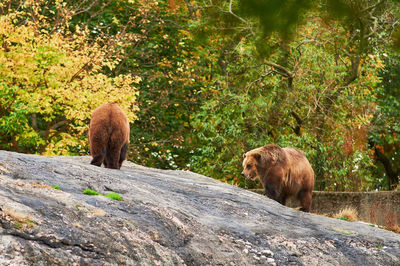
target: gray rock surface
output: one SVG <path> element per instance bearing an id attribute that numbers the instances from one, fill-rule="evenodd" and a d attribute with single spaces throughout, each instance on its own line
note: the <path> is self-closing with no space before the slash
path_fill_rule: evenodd
<path id="1" fill-rule="evenodd" d="M 186 171 L 170 171 L 147 168 L 126 161 L 120 171 L 90 166 L 90 157 L 45 157 L 0 151 L 0 265 L 303 265 L 400 265 L 400 235 L 361 223 L 353 223 L 301 212 L 281 205 L 261 195 L 219 182 L 213 179 Z M 90 196 L 82 193 L 87 187 L 101 193 L 115 192 L 123 196 L 123 202 L 100 196 Z M 53 189 L 53 185 L 58 185 L 60 189 Z"/>

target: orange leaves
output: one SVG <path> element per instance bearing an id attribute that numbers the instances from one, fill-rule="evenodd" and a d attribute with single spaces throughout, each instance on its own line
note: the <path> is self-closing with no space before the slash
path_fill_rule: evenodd
<path id="1" fill-rule="evenodd" d="M 363 126 L 359 127 L 354 127 L 346 131 L 346 134 L 344 134 L 345 138 L 345 142 L 343 145 L 343 149 L 348 156 L 351 156 L 354 152 L 355 151 L 364 151 L 367 149 L 368 135 L 368 127 L 366 126 Z"/>
<path id="2" fill-rule="evenodd" d="M 384 146 L 382 145 L 376 145 L 375 148 L 380 152 L 381 152 L 383 155 L 385 151 L 384 150 Z"/>
<path id="3" fill-rule="evenodd" d="M 172 12 L 178 12 L 180 8 L 184 7 L 184 1 L 182 0 L 169 0 L 167 1 L 168 3 L 168 10 Z"/>
<path id="4" fill-rule="evenodd" d="M 368 57 L 372 62 L 372 65 L 377 68 L 383 69 L 384 67 L 384 65 L 382 61 L 379 57 L 375 55 L 369 54 Z"/>

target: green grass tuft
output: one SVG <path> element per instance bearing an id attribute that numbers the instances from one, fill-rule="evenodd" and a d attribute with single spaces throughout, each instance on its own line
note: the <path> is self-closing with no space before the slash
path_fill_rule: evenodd
<path id="1" fill-rule="evenodd" d="M 85 189 L 83 192 L 83 194 L 90 195 L 102 195 L 102 194 L 90 189 Z"/>
<path id="2" fill-rule="evenodd" d="M 12 226 L 16 229 L 22 229 L 22 227 L 23 227 L 21 223 L 17 222 Z"/>
<path id="3" fill-rule="evenodd" d="M 123 200 L 121 196 L 117 193 L 113 192 L 108 193 L 105 195 L 102 194 L 90 189 L 85 189 L 83 192 L 83 194 L 90 195 L 97 195 L 104 196 L 108 198 L 121 201 Z"/>
<path id="4" fill-rule="evenodd" d="M 57 190 L 60 190 L 60 187 L 57 185 L 53 185 L 52 187 Z"/>
<path id="5" fill-rule="evenodd" d="M 122 201 L 123 200 L 122 197 L 117 193 L 111 192 L 109 193 L 108 193 L 104 196 L 111 199 Z"/>
<path id="6" fill-rule="evenodd" d="M 339 216 L 341 217 L 337 217 L 337 219 L 348 221 L 349 221 L 349 218 L 344 216 Z"/>

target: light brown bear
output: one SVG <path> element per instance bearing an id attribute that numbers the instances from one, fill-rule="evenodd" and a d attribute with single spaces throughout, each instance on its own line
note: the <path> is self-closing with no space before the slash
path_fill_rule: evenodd
<path id="1" fill-rule="evenodd" d="M 304 153 L 297 149 L 288 147 L 284 148 L 274 144 L 268 145 L 254 149 L 244 154 L 242 177 L 253 179 L 259 177 L 264 189 L 264 194 L 284 205 L 289 196 L 295 196 L 300 202 L 302 211 L 310 212 L 312 197 L 312 192 L 314 185 L 314 172 Z"/>
<path id="2" fill-rule="evenodd" d="M 122 162 L 126 159 L 129 146 L 129 137 L 130 131 L 128 119 L 122 109 L 116 103 L 107 103 L 103 104 L 93 111 L 89 128 L 89 136 L 90 152 L 93 158 L 91 164 L 98 166 L 100 166 L 104 163 L 105 168 L 120 169 Z"/>

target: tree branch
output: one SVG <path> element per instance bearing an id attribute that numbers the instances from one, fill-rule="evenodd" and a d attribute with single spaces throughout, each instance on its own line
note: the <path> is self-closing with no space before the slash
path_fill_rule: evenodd
<path id="1" fill-rule="evenodd" d="M 194 6 L 190 4 L 189 1 L 190 0 L 184 0 L 184 1 L 189 12 L 189 14 L 192 20 L 193 20 L 197 18 L 196 11 L 193 7 Z"/>
<path id="2" fill-rule="evenodd" d="M 286 77 L 291 78 L 293 78 L 293 73 L 284 67 L 275 63 L 268 61 L 266 61 L 265 64 L 277 69 L 284 73 Z"/>
<path id="3" fill-rule="evenodd" d="M 230 0 L 229 7 L 229 8 L 228 12 L 235 17 L 245 23 L 248 24 L 248 22 L 244 19 L 240 17 L 234 13 L 233 14 L 232 8 L 232 4 L 233 0 Z"/>
<path id="4" fill-rule="evenodd" d="M 280 65 L 269 61 L 265 61 L 265 64 L 270 66 L 274 68 L 277 73 L 283 76 L 288 78 L 288 86 L 291 90 L 292 88 L 293 81 L 294 75 L 294 74 L 286 68 Z"/>
<path id="5" fill-rule="evenodd" d="M 297 123 L 298 124 L 294 127 L 292 127 L 296 135 L 300 136 L 301 134 L 301 132 L 300 132 L 303 121 L 299 116 L 298 114 L 293 111 L 290 114 L 293 116 Z"/>
<path id="6" fill-rule="evenodd" d="M 368 12 L 371 10 L 375 9 L 375 8 L 385 2 L 386 2 L 386 0 L 382 0 L 377 3 L 373 5 L 362 10 L 361 13 Z"/>

